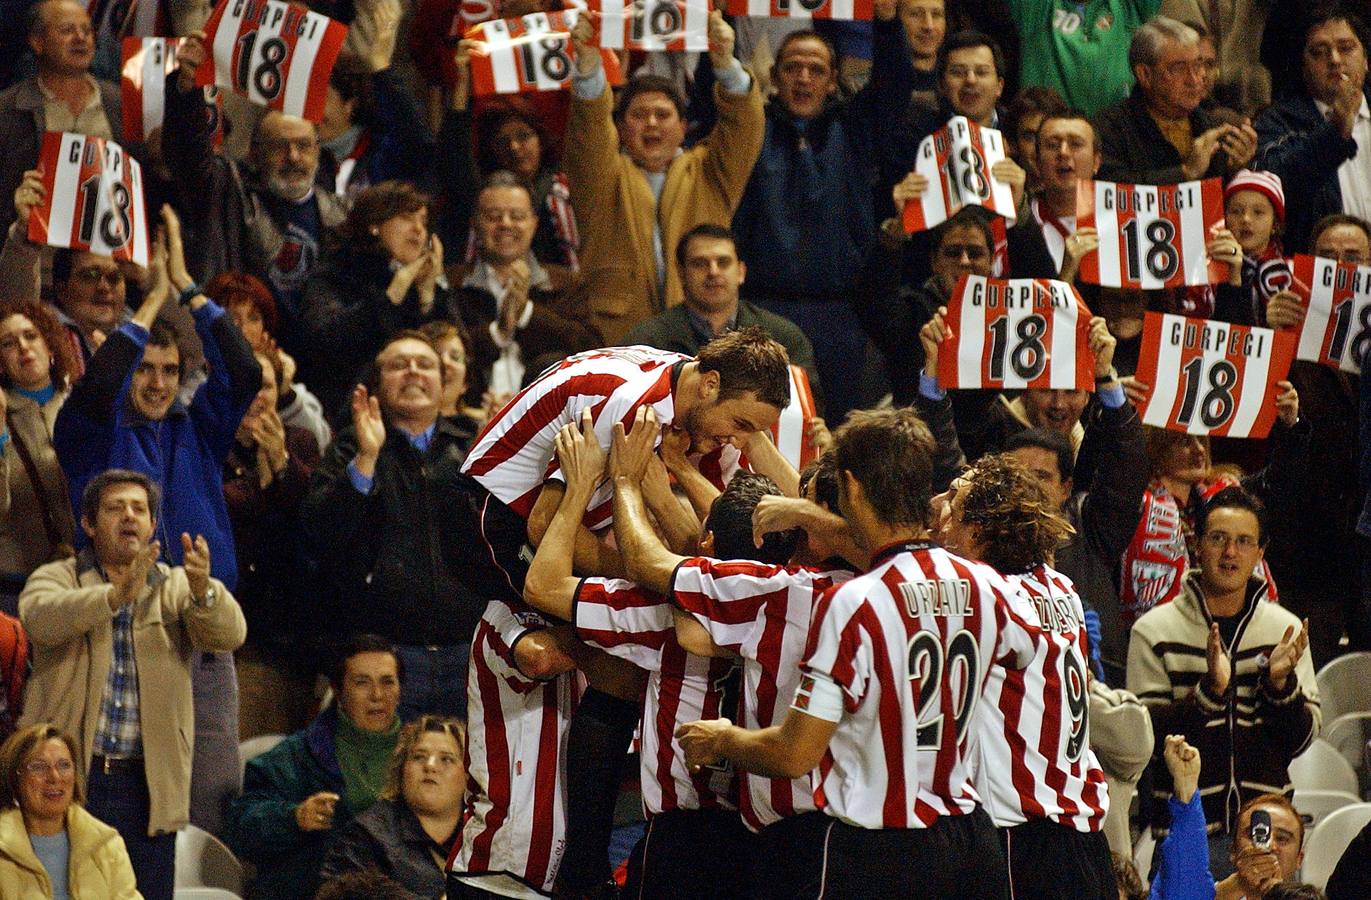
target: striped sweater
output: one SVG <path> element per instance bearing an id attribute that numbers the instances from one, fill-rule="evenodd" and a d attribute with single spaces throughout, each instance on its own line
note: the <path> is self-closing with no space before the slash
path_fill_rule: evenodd
<path id="1" fill-rule="evenodd" d="M 1207 671 L 1206 647 L 1212 619 L 1202 597 L 1198 570 L 1185 574 L 1182 593 L 1172 602 L 1149 610 L 1133 626 L 1128 655 L 1127 685 L 1150 710 L 1155 736 L 1152 828 L 1158 839 L 1165 835 L 1169 819 L 1166 800 L 1172 793 L 1171 779 L 1161 758 L 1165 734 L 1181 734 L 1202 753 L 1199 786 L 1209 833 L 1230 830 L 1241 804 L 1262 793 L 1292 794 L 1287 768 L 1290 760 L 1305 749 L 1319 732 L 1321 717 L 1313 662 L 1308 651 L 1299 660 L 1290 690 L 1278 696 L 1264 682 L 1266 658 L 1290 625 L 1300 628 L 1299 620 L 1287 610 L 1266 600 L 1264 583 L 1252 578 L 1232 644 L 1226 647 L 1234 668 L 1227 697 L 1214 697 L 1200 685 Z"/>

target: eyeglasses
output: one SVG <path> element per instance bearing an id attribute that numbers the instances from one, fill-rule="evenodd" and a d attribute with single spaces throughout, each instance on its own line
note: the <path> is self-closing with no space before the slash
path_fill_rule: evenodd
<path id="1" fill-rule="evenodd" d="M 54 771 L 60 776 L 65 777 L 72 775 L 75 768 L 72 760 L 64 759 L 53 764 L 40 760 L 35 760 L 25 764 L 21 769 L 23 773 L 35 778 L 45 778 L 50 773 Z"/>
<path id="2" fill-rule="evenodd" d="M 1242 551 L 1248 551 L 1256 548 L 1259 544 L 1259 539 L 1255 536 L 1245 534 L 1233 536 L 1222 532 L 1209 532 L 1202 536 L 1202 541 L 1206 546 L 1216 549 L 1226 548 L 1231 545 Z"/>
<path id="3" fill-rule="evenodd" d="M 425 752 L 421 750 L 412 750 L 407 757 L 407 762 L 421 765 L 428 764 L 431 760 L 437 768 L 449 769 L 459 764 L 461 758 L 450 752 Z"/>
<path id="4" fill-rule="evenodd" d="M 92 285 L 102 281 L 112 287 L 117 287 L 124 281 L 123 273 L 117 268 L 106 268 L 95 266 L 91 266 L 72 272 L 73 277 L 84 283 Z"/>
<path id="5" fill-rule="evenodd" d="M 391 358 L 380 365 L 381 372 L 396 374 L 409 371 L 412 367 L 420 371 L 436 371 L 440 366 L 436 359 L 426 356 Z"/>

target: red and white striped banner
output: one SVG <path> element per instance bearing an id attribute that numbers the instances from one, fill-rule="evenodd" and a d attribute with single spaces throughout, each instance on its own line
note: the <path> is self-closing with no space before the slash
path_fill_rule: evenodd
<path id="1" fill-rule="evenodd" d="M 599 44 L 606 48 L 652 51 L 708 51 L 708 19 L 710 11 L 709 0 L 602 0 L 587 0 L 589 9 L 601 13 L 596 20 Z"/>
<path id="2" fill-rule="evenodd" d="M 1079 275 L 1083 283 L 1148 290 L 1224 282 L 1228 277 L 1228 264 L 1210 262 L 1205 247 L 1223 218 L 1223 190 L 1220 178 L 1169 185 L 1137 185 L 1085 180 L 1078 181 L 1077 228 L 1095 227 L 1099 235 L 1099 249 L 1081 260 Z"/>
<path id="3" fill-rule="evenodd" d="M 1150 312 L 1146 314 L 1136 379 L 1152 387 L 1141 412 L 1144 424 L 1200 435 L 1266 438 L 1276 418 L 1276 383 L 1286 378 L 1295 354 L 1295 337 L 1293 333 Z"/>
<path id="4" fill-rule="evenodd" d="M 28 239 L 35 243 L 90 252 L 147 266 L 149 258 L 148 226 L 145 214 L 141 168 L 117 143 L 73 133 L 46 132 L 43 139 L 39 160 L 45 191 L 45 201 L 31 212 L 28 223 Z"/>
<path id="5" fill-rule="evenodd" d="M 146 37 L 127 37 L 122 42 L 122 59 L 121 78 L 123 133 L 130 139 L 148 140 L 163 123 L 166 80 L 176 71 L 176 53 L 184 38 Z M 218 87 L 204 87 L 206 114 L 211 117 L 213 145 L 218 146 L 222 141 L 222 116 Z"/>
<path id="6" fill-rule="evenodd" d="M 995 279 L 982 276 L 963 276 L 950 295 L 947 320 L 955 336 L 938 349 L 938 384 L 947 389 L 1065 389 L 1094 390 L 1094 358 L 1088 347 L 1088 331 L 1091 315 L 1072 286 L 1064 282 L 1044 279 Z"/>
<path id="7" fill-rule="evenodd" d="M 983 127 L 960 116 L 954 116 L 943 128 L 924 138 L 917 153 L 915 171 L 927 178 L 928 186 L 922 196 L 906 203 L 903 212 L 903 223 L 906 234 L 934 228 L 965 206 L 981 206 L 1013 222 L 1015 213 L 1011 186 L 993 178 L 990 171 L 994 164 L 1007 156 L 1000 131 Z"/>
<path id="8" fill-rule="evenodd" d="M 473 94 L 477 96 L 568 90 L 574 70 L 575 52 L 570 40 L 570 31 L 576 22 L 577 10 L 569 9 L 561 12 L 537 13 L 515 19 L 493 20 L 474 26 L 466 36 L 483 44 L 483 52 L 472 52 L 471 65 Z M 623 83 L 617 57 L 611 50 L 601 49 L 601 56 L 606 76 L 611 86 Z"/>
<path id="9" fill-rule="evenodd" d="M 1293 261 L 1293 290 L 1305 299 L 1306 313 L 1298 334 L 1296 358 L 1334 367 L 1350 373 L 1360 374 L 1362 362 L 1371 346 L 1371 267 L 1299 254 Z"/>
<path id="10" fill-rule="evenodd" d="M 809 19 L 872 20 L 874 13 L 874 0 L 728 0 L 728 14 L 735 16 L 786 17 Z"/>
<path id="11" fill-rule="evenodd" d="M 197 69 L 197 85 L 216 85 L 244 96 L 257 104 L 316 122 L 322 120 L 328 79 L 348 30 L 346 26 L 299 5 L 278 0 L 220 0 L 205 26 L 209 58 Z"/>
<path id="12" fill-rule="evenodd" d="M 784 457 L 799 471 L 818 456 L 817 450 L 810 438 L 810 425 L 816 414 L 816 409 L 811 386 L 807 374 L 803 368 L 792 364 L 789 368 L 790 376 L 791 400 L 771 430 L 775 444 Z"/>

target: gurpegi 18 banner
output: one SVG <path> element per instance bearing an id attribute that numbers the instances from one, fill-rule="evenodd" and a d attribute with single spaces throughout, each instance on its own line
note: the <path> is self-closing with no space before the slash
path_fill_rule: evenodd
<path id="1" fill-rule="evenodd" d="M 923 195 L 906 203 L 902 214 L 905 233 L 914 233 L 935 227 L 966 206 L 981 206 L 1013 222 L 1016 216 L 1011 186 L 992 177 L 990 169 L 999 161 L 1007 157 L 1001 132 L 980 126 L 964 117 L 954 116 L 943 128 L 924 138 L 917 151 L 915 171 L 927 179 L 928 185 Z"/>
<path id="2" fill-rule="evenodd" d="M 44 202 L 30 213 L 27 238 L 35 243 L 90 252 L 146 266 L 149 260 L 149 242 L 140 165 L 114 142 L 72 133 L 46 132 L 43 139 L 38 166 L 43 170 Z"/>
<path id="3" fill-rule="evenodd" d="M 1206 246 L 1223 217 L 1222 183 L 1218 178 L 1167 185 L 1140 185 L 1082 180 L 1078 182 L 1077 228 L 1095 227 L 1099 234 L 1099 249 L 1081 260 L 1079 274 L 1083 283 L 1148 290 L 1225 282 L 1229 266 L 1209 261 Z"/>
<path id="4" fill-rule="evenodd" d="M 347 33 L 347 27 L 300 5 L 279 0 L 223 0 L 215 8 L 205 26 L 208 59 L 197 70 L 196 83 L 202 86 L 216 85 L 244 96 L 254 103 L 315 122 L 322 121 L 329 77 Z"/>

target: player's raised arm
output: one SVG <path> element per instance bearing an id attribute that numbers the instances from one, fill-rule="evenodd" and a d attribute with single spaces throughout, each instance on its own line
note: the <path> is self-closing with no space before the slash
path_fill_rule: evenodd
<path id="1" fill-rule="evenodd" d="M 566 481 L 558 507 L 543 536 L 525 579 L 523 595 L 526 602 L 539 610 L 567 621 L 571 621 L 573 600 L 579 581 L 573 571 L 576 540 L 582 514 L 604 472 L 606 455 L 594 433 L 591 410 L 587 408 L 582 414 L 579 425 L 565 425 L 556 436 L 556 452 Z"/>
<path id="2" fill-rule="evenodd" d="M 657 536 L 644 504 L 641 486 L 653 455 L 657 434 L 656 420 L 651 408 L 645 405 L 638 410 L 631 432 L 625 433 L 621 423 L 614 426 L 609 471 L 614 487 L 614 530 L 628 576 L 642 586 L 662 594 L 668 591 L 673 571 L 686 558 L 672 553 Z"/>

